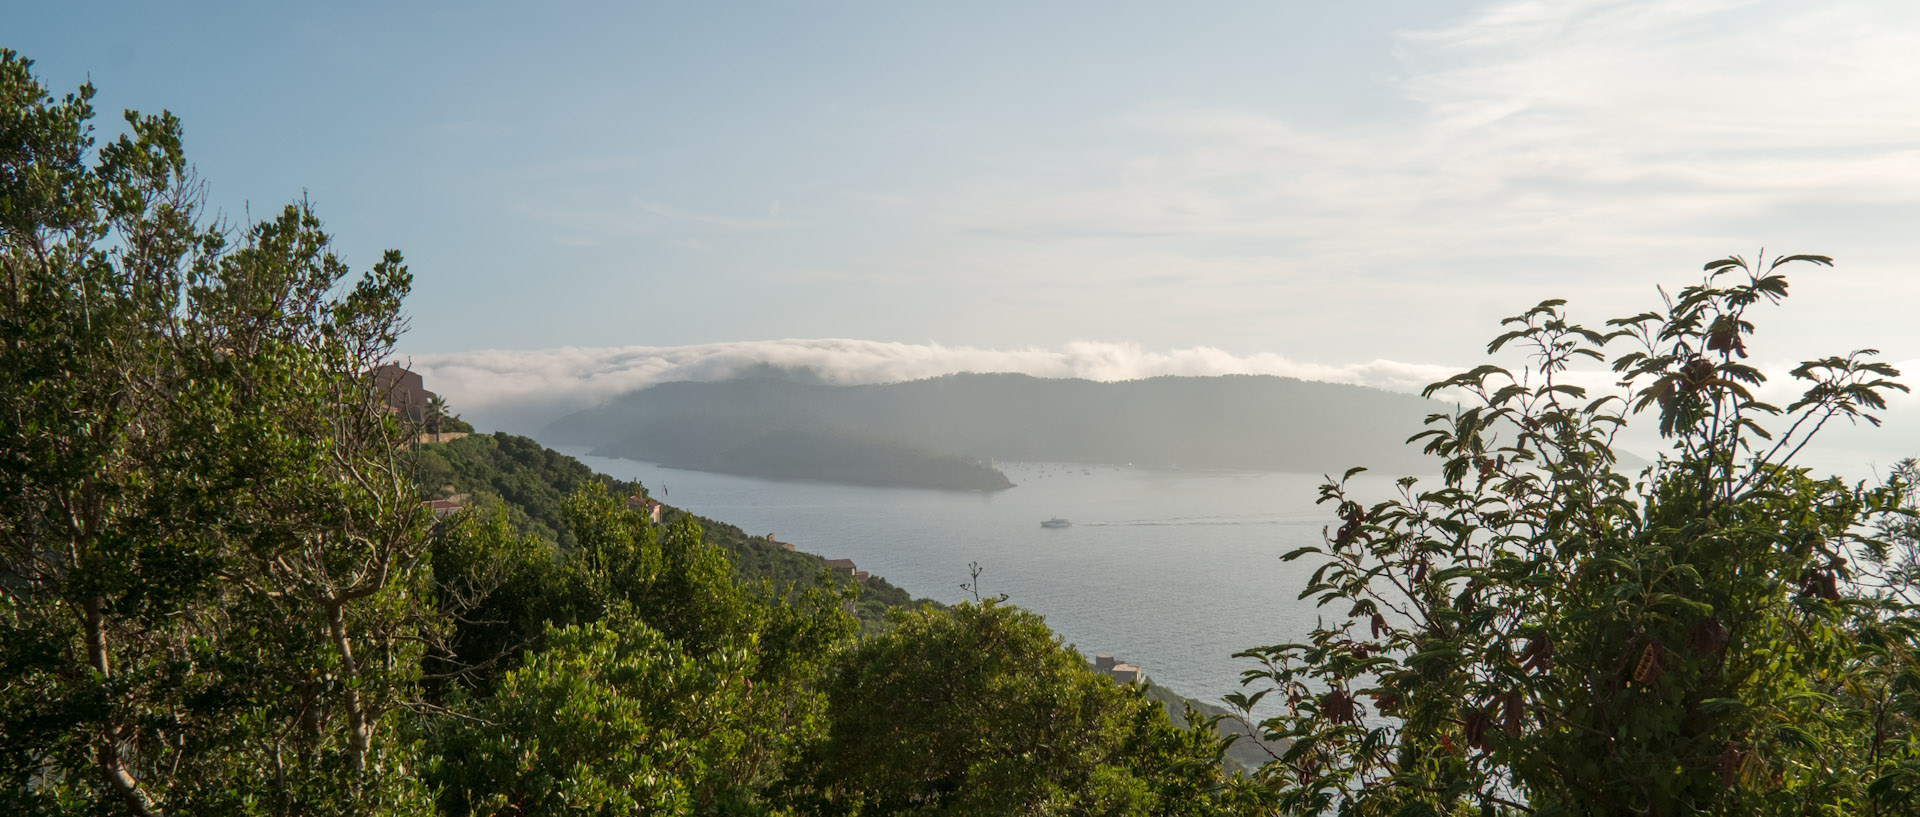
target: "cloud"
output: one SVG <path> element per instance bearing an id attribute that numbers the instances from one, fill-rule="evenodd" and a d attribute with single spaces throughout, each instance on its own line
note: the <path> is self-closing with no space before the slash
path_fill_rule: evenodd
<path id="1" fill-rule="evenodd" d="M 533 434 L 559 416 L 653 384 L 676 381 L 711 381 L 758 374 L 774 374 L 834 384 L 901 382 L 960 372 L 1017 372 L 1042 377 L 1119 381 L 1166 375 L 1266 374 L 1411 392 L 1464 369 L 1456 366 L 1383 360 L 1344 364 L 1318 364 L 1267 353 L 1241 355 L 1210 347 L 1150 350 L 1134 344 L 1081 341 L 1054 348 L 1003 349 L 842 339 L 789 339 L 664 347 L 562 348 L 539 350 L 495 350 L 414 356 L 407 362 L 462 415 L 482 428 Z M 1881 428 L 1835 422 L 1801 458 L 1803 464 L 1851 478 L 1872 478 L 1902 456 L 1920 456 L 1920 396 L 1893 394 Z M 1793 365 L 1782 361 L 1762 365 L 1771 377 L 1759 396 L 1784 407 L 1805 387 L 1786 375 Z M 1665 448 L 1650 420 L 1635 421 L 1620 445 L 1647 456 Z M 1614 374 L 1597 364 L 1560 377 L 1599 394 L 1616 393 Z M 1895 363 L 1903 372 L 1920 373 L 1920 359 Z M 1517 371 L 1526 364 L 1517 358 L 1501 361 Z M 1784 423 L 1768 423 L 1778 432 Z"/>
<path id="2" fill-rule="evenodd" d="M 1794 208 L 1879 207 L 1920 203 L 1920 57 L 1920 4 L 1888 2 L 1801 3 L 1651 0 L 1589 0 L 1564 3 L 1496 3 L 1457 25 L 1398 36 L 1400 75 L 1388 84 L 1401 105 L 1390 112 L 1326 124 L 1272 109 L 1202 109 L 1164 105 L 1138 111 L 1117 124 L 1147 141 L 1118 160 L 1092 153 L 1072 182 L 1000 181 L 979 185 L 950 216 L 979 233 L 1043 240 L 1091 236 L 1127 239 L 1288 239 L 1296 257 L 1384 274 L 1405 260 L 1472 265 L 1490 258 L 1670 257 L 1721 248 L 1727 234 L 1764 237 L 1790 232 Z"/>
<path id="3" fill-rule="evenodd" d="M 717 235 L 784 230 L 798 226 L 798 222 L 780 217 L 781 207 L 776 203 L 765 217 L 742 217 L 692 210 L 633 196 L 601 202 L 583 201 L 576 195 L 545 193 L 513 206 L 516 212 L 550 228 L 557 243 L 572 246 L 595 246 L 606 242 L 641 237 L 665 237 L 669 243 L 688 249 L 706 249 L 706 244 L 685 234 Z"/>
<path id="4" fill-rule="evenodd" d="M 1412 391 L 1455 371 L 1454 367 L 1380 360 L 1344 365 L 1314 364 L 1271 353 L 1236 355 L 1210 346 L 1152 351 L 1133 344 L 1081 341 L 1058 348 L 1000 349 L 842 339 L 790 339 L 666 347 L 566 348 L 539 350 L 493 350 L 413 356 L 408 363 L 432 389 L 446 396 L 454 409 L 483 426 L 530 433 L 561 414 L 658 383 L 674 381 L 710 381 L 769 371 L 836 384 L 900 382 L 960 372 L 1016 372 L 1045 377 L 1118 381 L 1165 375 L 1267 374 Z"/>

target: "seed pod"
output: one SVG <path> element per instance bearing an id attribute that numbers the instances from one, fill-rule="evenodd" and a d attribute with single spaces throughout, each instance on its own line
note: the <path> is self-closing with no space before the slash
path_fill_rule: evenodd
<path id="1" fill-rule="evenodd" d="M 1391 629 L 1383 615 L 1376 612 L 1372 615 L 1370 624 L 1371 628 L 1372 637 L 1378 638 L 1384 633 L 1391 632 Z"/>
<path id="2" fill-rule="evenodd" d="M 1733 788 L 1738 781 L 1743 751 L 1742 753 L 1734 742 L 1729 739 L 1721 756 L 1721 781 L 1724 788 Z"/>
<path id="3" fill-rule="evenodd" d="M 1502 700 L 1502 717 L 1503 727 L 1510 737 L 1518 737 L 1521 733 L 1523 724 L 1524 706 L 1524 699 L 1519 689 L 1514 689 L 1504 694 Z"/>
<path id="4" fill-rule="evenodd" d="M 1487 729 L 1491 723 L 1491 719 L 1484 710 L 1476 709 L 1467 712 L 1463 717 L 1463 735 L 1466 743 L 1471 749 L 1482 750 L 1487 746 L 1485 739 Z"/>
<path id="5" fill-rule="evenodd" d="M 1716 618 L 1710 618 L 1698 624 L 1691 632 L 1688 639 L 1689 647 L 1697 653 L 1704 654 L 1721 652 L 1727 646 L 1730 636 L 1724 625 Z"/>
<path id="6" fill-rule="evenodd" d="M 1338 725 L 1355 722 L 1357 718 L 1356 701 L 1343 690 L 1336 688 L 1325 694 L 1320 701 L 1322 714 L 1330 724 Z"/>
<path id="7" fill-rule="evenodd" d="M 1664 674 L 1664 668 L 1662 663 L 1664 648 L 1658 641 L 1652 641 L 1647 644 L 1642 653 L 1633 675 L 1635 681 L 1644 684 L 1649 684 Z"/>
<path id="8" fill-rule="evenodd" d="M 1799 595 L 1803 598 L 1821 598 L 1829 600 L 1839 600 L 1836 572 L 1831 569 L 1814 570 L 1810 569 L 1802 573 Z"/>
<path id="9" fill-rule="evenodd" d="M 1521 652 L 1519 657 L 1524 668 L 1536 672 L 1544 672 L 1552 668 L 1554 651 L 1552 644 L 1545 634 L 1536 634 L 1528 642 Z"/>

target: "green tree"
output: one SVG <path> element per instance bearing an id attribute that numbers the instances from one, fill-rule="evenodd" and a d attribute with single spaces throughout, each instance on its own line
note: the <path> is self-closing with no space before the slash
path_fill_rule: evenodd
<path id="1" fill-rule="evenodd" d="M 401 769 L 411 749 L 395 739 L 393 714 L 413 696 L 418 636 L 431 622 L 418 503 L 393 454 L 407 434 L 371 397 L 367 374 L 391 351 L 410 277 L 395 252 L 354 282 L 305 203 L 250 228 L 233 245 L 226 230 L 201 226 L 175 118 L 126 114 L 127 134 L 97 147 L 92 134 L 91 86 L 55 99 L 33 78 L 29 60 L 0 51 L 0 373 L 0 811 L 67 813 L 366 813 L 417 808 L 427 801 Z"/>
<path id="2" fill-rule="evenodd" d="M 825 683 L 831 723 L 825 740 L 813 752 L 810 777 L 799 788 L 824 813 L 998 815 L 1059 814 L 1216 814 L 1246 803 L 1221 775 L 1222 744 L 1205 718 L 1191 731 L 1174 728 L 1163 709 L 1146 699 L 1138 687 L 1115 685 L 1059 641 L 1036 615 L 989 600 L 937 611 L 897 612 L 893 629 L 865 639 L 842 660 Z"/>
<path id="3" fill-rule="evenodd" d="M 1275 695 L 1286 707 L 1263 727 L 1292 746 L 1261 773 L 1296 814 L 1914 814 L 1916 682 L 1914 609 L 1902 596 L 1862 581 L 1861 564 L 1886 562 L 1890 545 L 1879 533 L 1903 517 L 1898 491 L 1818 478 L 1792 462 L 1809 438 L 1834 419 L 1873 422 L 1898 373 L 1865 351 L 1806 362 L 1792 371 L 1805 393 L 1782 409 L 1754 395 L 1766 378 L 1744 360 L 1755 307 L 1785 298 L 1787 262 L 1830 263 L 1817 255 L 1747 262 L 1735 256 L 1710 263 L 1704 279 L 1653 311 L 1609 322 L 1605 333 L 1571 324 L 1557 300 L 1510 319 L 1488 352 L 1518 346 L 1530 356 L 1520 373 L 1489 363 L 1429 387 L 1466 400 L 1414 438 L 1440 459 L 1439 485 L 1400 479 L 1397 497 L 1367 505 L 1347 478 L 1321 489 L 1342 520 L 1323 546 L 1288 553 L 1326 558 L 1302 594 L 1334 612 L 1302 642 L 1254 649 L 1242 707 Z M 1671 449 L 1637 478 L 1622 473 L 1612 444 L 1630 413 L 1653 412 Z M 1581 360 L 1609 361 L 1623 393 L 1595 398 L 1572 381 Z"/>
<path id="4" fill-rule="evenodd" d="M 452 813 L 671 815 L 703 813 L 752 799 L 752 744 L 763 737 L 754 726 L 767 720 L 775 690 L 751 682 L 757 651 L 748 643 L 717 645 L 703 656 L 691 656 L 676 642 L 623 614 L 549 632 L 546 648 L 503 677 L 496 690 L 467 717 L 454 722 L 440 743 L 436 774 L 446 788 L 445 804 Z"/>
<path id="5" fill-rule="evenodd" d="M 571 548 L 513 531 L 504 515 L 456 517 L 436 532 L 434 569 L 450 624 L 440 649 L 428 661 L 445 714 L 426 724 L 433 763 L 429 775 L 446 813 L 757 813 L 768 808 L 767 792 L 824 726 L 824 704 L 815 682 L 826 661 L 855 629 L 843 595 L 820 586 L 804 590 L 736 580 L 729 561 L 690 517 L 656 527 L 595 481 L 585 483 L 564 505 Z"/>

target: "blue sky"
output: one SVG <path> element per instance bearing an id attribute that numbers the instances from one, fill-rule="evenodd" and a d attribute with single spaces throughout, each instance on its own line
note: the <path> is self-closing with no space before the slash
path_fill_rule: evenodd
<path id="1" fill-rule="evenodd" d="M 1653 306 L 1656 284 L 1685 285 L 1705 259 L 1761 249 L 1833 254 L 1840 268 L 1800 274 L 1788 307 L 1763 319 L 1759 356 L 1777 362 L 1875 345 L 1896 361 L 1920 360 L 1920 280 L 1920 3 L 1571 0 L 1567 2 L 1167 3 L 234 4 L 50 3 L 6 12 L 4 44 L 28 55 L 54 89 L 93 79 L 102 111 L 171 109 L 185 120 L 189 151 L 225 214 L 267 213 L 306 191 L 356 267 L 399 247 L 417 275 L 407 352 L 429 362 L 464 361 L 468 405 L 494 398 L 486 387 L 570 359 L 562 389 L 635 360 L 689 359 L 689 348 L 768 357 L 804 339 L 847 339 L 833 350 L 887 349 L 918 374 L 933 360 L 1095 360 L 1118 374 L 1245 368 L 1396 385 L 1475 360 L 1498 319 L 1546 297 L 1566 297 L 1592 321 Z"/>

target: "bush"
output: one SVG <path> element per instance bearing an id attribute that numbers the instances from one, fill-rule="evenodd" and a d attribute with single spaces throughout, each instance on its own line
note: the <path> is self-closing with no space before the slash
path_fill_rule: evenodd
<path id="1" fill-rule="evenodd" d="M 1443 478 L 1435 487 L 1400 479 L 1398 497 L 1364 507 L 1343 478 L 1321 489 L 1342 520 L 1323 546 L 1289 553 L 1327 558 L 1302 594 L 1337 612 L 1303 642 L 1255 648 L 1243 708 L 1268 695 L 1285 699 L 1286 711 L 1263 724 L 1292 747 L 1261 773 L 1299 813 L 1388 814 L 1911 814 L 1915 807 L 1916 625 L 1913 606 L 1880 578 L 1903 511 L 1901 486 L 1851 486 L 1793 465 L 1793 457 L 1824 424 L 1836 419 L 1872 422 L 1897 373 L 1865 351 L 1810 361 L 1792 371 L 1805 393 L 1783 409 L 1755 398 L 1764 375 L 1744 361 L 1752 308 L 1786 297 L 1783 263 L 1828 259 L 1798 255 L 1750 265 L 1736 257 L 1710 263 L 1704 280 L 1658 310 L 1613 321 L 1600 333 L 1569 322 L 1557 300 L 1510 319 L 1488 352 L 1516 345 L 1531 357 L 1520 374 L 1489 364 L 1429 387 L 1467 400 L 1414 438 L 1442 460 Z M 1621 472 L 1612 442 L 1630 413 L 1653 412 L 1672 449 L 1636 477 Z M 1580 360 L 1610 361 L 1624 394 L 1592 398 L 1568 377 Z"/>

